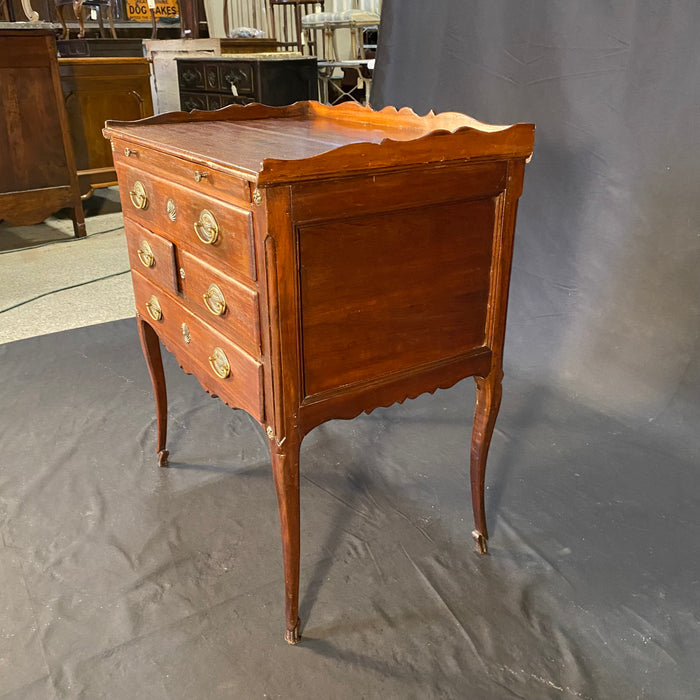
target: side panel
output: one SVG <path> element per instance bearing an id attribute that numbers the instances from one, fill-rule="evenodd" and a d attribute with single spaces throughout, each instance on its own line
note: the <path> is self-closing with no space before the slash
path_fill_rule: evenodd
<path id="1" fill-rule="evenodd" d="M 301 287 L 301 317 L 304 352 L 304 379 L 306 396 L 420 366 L 465 353 L 484 345 L 495 218 L 495 198 L 484 198 L 299 226 L 299 256 Z"/>
<path id="2" fill-rule="evenodd" d="M 389 377 L 423 372 L 432 365 L 470 356 L 486 347 L 488 308 L 494 277 L 494 242 L 500 233 L 501 197 L 507 183 L 505 162 L 497 161 L 374 176 L 317 183 L 313 191 L 305 185 L 294 188 L 293 217 L 297 236 L 303 390 L 305 401 L 352 391 Z"/>

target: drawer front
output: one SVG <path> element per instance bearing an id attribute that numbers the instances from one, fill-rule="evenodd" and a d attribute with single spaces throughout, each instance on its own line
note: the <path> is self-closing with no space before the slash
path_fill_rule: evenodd
<path id="1" fill-rule="evenodd" d="M 203 193 L 229 201 L 233 198 L 239 201 L 244 208 L 251 206 L 251 191 L 249 182 L 234 175 L 214 170 L 204 164 L 186 160 L 120 140 L 113 139 L 113 158 L 115 164 L 150 172 L 163 178 L 169 182 L 178 182 L 188 188 L 195 187 Z"/>
<path id="2" fill-rule="evenodd" d="M 222 102 L 222 106 L 235 105 L 245 105 L 253 103 L 255 99 L 251 97 L 240 97 L 228 96 L 223 98 Z"/>
<path id="3" fill-rule="evenodd" d="M 173 353 L 185 371 L 194 374 L 207 391 L 219 397 L 231 406 L 244 409 L 260 422 L 264 420 L 262 365 L 229 340 L 182 306 L 180 302 L 151 283 L 137 271 L 132 271 L 136 308 L 139 315 L 152 325 L 169 351 Z"/>
<path id="4" fill-rule="evenodd" d="M 174 293 L 178 291 L 177 276 L 177 269 L 175 255 L 175 248 L 171 242 L 151 232 L 125 217 L 124 222 L 129 258 L 132 269 L 137 269 L 147 277 L 165 289 Z"/>
<path id="5" fill-rule="evenodd" d="M 122 166 L 117 167 L 124 215 L 200 256 L 208 257 L 220 268 L 252 279 L 256 278 L 255 261 L 252 243 L 252 212 L 234 206 L 144 172 Z"/>
<path id="6" fill-rule="evenodd" d="M 205 75 L 206 90 L 210 90 L 217 91 L 219 88 L 219 70 L 217 64 L 206 64 L 204 71 Z"/>
<path id="7" fill-rule="evenodd" d="M 224 105 L 224 101 L 227 97 L 217 94 L 207 94 L 207 110 L 216 110 L 221 109 Z"/>
<path id="8" fill-rule="evenodd" d="M 254 82 L 252 65 L 248 63 L 227 61 L 219 66 L 220 84 L 221 89 L 229 94 L 236 96 L 253 95 L 254 91 Z"/>
<path id="9" fill-rule="evenodd" d="M 195 64 L 177 61 L 178 78 L 178 82 L 181 88 L 187 90 L 195 90 L 204 89 L 205 85 L 205 74 L 204 65 L 200 63 Z"/>
<path id="10" fill-rule="evenodd" d="M 182 111 L 189 112 L 195 110 L 208 110 L 208 103 L 206 94 L 200 94 L 185 92 L 180 92 L 180 107 Z"/>
<path id="11" fill-rule="evenodd" d="M 181 251 L 179 257 L 182 292 L 190 308 L 201 318 L 234 340 L 244 349 L 255 357 L 259 357 L 261 352 L 260 337 L 259 304 L 257 292 L 220 273 L 214 268 L 187 252 Z"/>

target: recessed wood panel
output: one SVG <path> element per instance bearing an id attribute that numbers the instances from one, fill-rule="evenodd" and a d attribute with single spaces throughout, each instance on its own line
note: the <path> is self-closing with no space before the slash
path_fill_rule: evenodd
<path id="1" fill-rule="evenodd" d="M 465 353 L 484 344 L 495 216 L 495 197 L 302 226 L 299 230 L 299 250 L 304 386 L 306 396 L 401 371 Z"/>

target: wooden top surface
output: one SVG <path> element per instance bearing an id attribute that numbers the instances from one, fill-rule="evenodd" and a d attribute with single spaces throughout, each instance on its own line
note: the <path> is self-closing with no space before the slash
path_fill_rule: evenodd
<path id="1" fill-rule="evenodd" d="M 534 137 L 534 125 L 495 126 L 483 124 L 459 113 L 429 114 L 422 118 L 408 109 L 386 108 L 378 112 L 355 105 L 326 106 L 315 102 L 300 102 L 288 107 L 268 107 L 261 105 L 233 106 L 212 112 L 197 111 L 164 114 L 133 122 L 107 122 L 105 132 L 106 137 L 117 137 L 162 151 L 232 170 L 261 184 L 302 179 L 312 173 L 339 171 L 347 172 L 415 163 L 481 157 L 527 157 L 531 154 Z"/>

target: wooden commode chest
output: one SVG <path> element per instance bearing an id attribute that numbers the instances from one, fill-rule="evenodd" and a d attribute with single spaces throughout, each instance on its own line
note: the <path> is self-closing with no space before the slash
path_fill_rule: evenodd
<path id="1" fill-rule="evenodd" d="M 471 452 L 471 484 L 477 546 L 485 552 L 484 477 L 486 457 L 501 397 L 502 355 L 514 228 L 525 163 L 533 151 L 534 125 L 488 126 L 454 112 L 420 117 L 408 109 L 375 111 L 355 105 L 325 106 L 315 102 L 301 102 L 288 107 L 232 106 L 220 111 L 165 114 L 135 122 L 107 122 L 105 134 L 111 141 L 120 187 L 135 294 L 139 331 L 156 396 L 159 462 L 166 464 L 166 395 L 159 340 L 174 354 L 182 368 L 231 407 L 244 409 L 264 428 L 269 441 L 281 523 L 285 576 L 287 642 L 299 641 L 299 448 L 304 435 L 327 419 L 352 417 L 475 376 L 477 395 Z"/>

